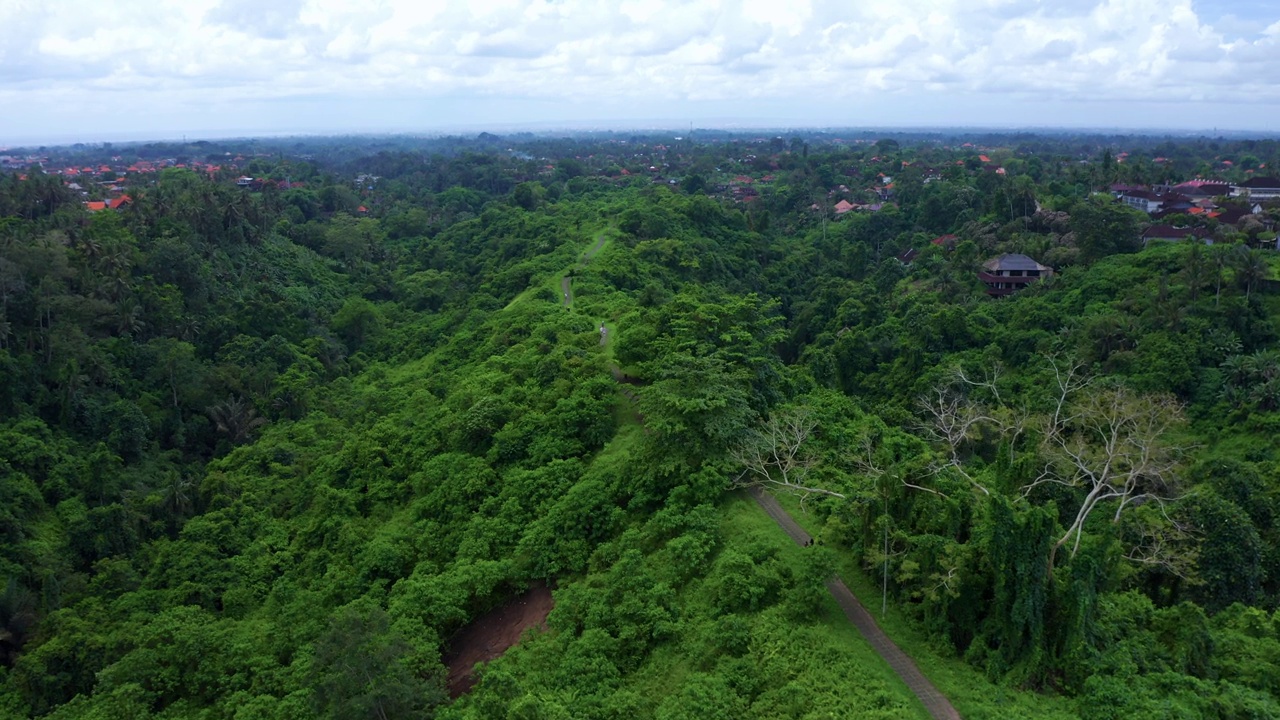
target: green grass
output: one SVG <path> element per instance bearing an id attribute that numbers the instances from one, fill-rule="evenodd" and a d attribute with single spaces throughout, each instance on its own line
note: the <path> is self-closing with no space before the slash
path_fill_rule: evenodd
<path id="1" fill-rule="evenodd" d="M 536 281 L 517 295 L 503 309 L 509 310 L 541 290 L 548 289 L 552 290 L 557 298 L 562 298 L 561 282 L 565 276 L 578 269 L 584 268 L 585 264 L 609 246 L 614 238 L 619 234 L 616 228 L 604 227 L 592 234 L 589 242 L 583 246 L 582 252 L 575 254 L 575 261 L 561 271 L 544 278 L 541 282 Z M 574 306 L 571 301 L 570 307 Z"/>
<path id="2" fill-rule="evenodd" d="M 910 717 L 929 718 L 928 712 L 897 674 L 880 657 L 856 628 L 850 623 L 833 597 L 827 592 L 818 620 L 830 639 L 848 653 L 850 660 L 863 667 L 909 703 L 914 713 Z M 799 564 L 806 549 L 799 546 L 750 498 L 738 493 L 723 506 L 725 535 L 730 538 L 748 539 L 759 538 L 777 546 L 781 555 L 791 564 Z"/>
<path id="3" fill-rule="evenodd" d="M 882 590 L 879 578 L 866 574 L 850 552 L 837 552 L 839 576 L 870 612 L 883 631 L 913 660 L 924 675 L 947 697 L 966 720 L 1000 720 L 1012 718 L 1032 718 L 1054 720 L 1071 720 L 1079 717 L 1074 704 L 1069 698 L 1013 688 L 990 680 L 983 672 L 940 648 L 923 633 L 913 620 L 890 600 L 886 612 L 882 613 Z M 805 513 L 800 510 L 798 499 L 788 496 L 777 496 L 780 502 L 800 525 L 816 537 L 821 532 L 820 521 L 812 512 Z"/>
<path id="4" fill-rule="evenodd" d="M 593 259 L 609 245 L 619 235 L 619 231 L 615 228 L 609 227 L 598 230 L 592 237 L 592 243 L 582 257 L 584 261 L 589 261 Z"/>

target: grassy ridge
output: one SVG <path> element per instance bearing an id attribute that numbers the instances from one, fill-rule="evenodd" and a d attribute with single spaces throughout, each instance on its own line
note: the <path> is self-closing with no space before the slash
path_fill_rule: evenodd
<path id="1" fill-rule="evenodd" d="M 476 691 L 441 713 L 442 718 L 524 717 L 536 707 L 540 717 L 693 719 L 698 718 L 928 718 L 924 708 L 851 626 L 820 582 L 830 557 L 824 550 L 798 548 L 750 500 L 734 495 L 713 511 L 705 506 L 689 512 L 707 522 L 686 519 L 688 531 L 655 546 L 654 542 L 674 516 L 666 511 L 597 551 L 590 574 L 557 590 L 558 607 L 551 617 L 551 631 L 534 636 L 488 666 Z M 618 582 L 618 565 L 628 567 L 663 590 L 669 589 L 669 623 L 660 642 L 633 668 L 611 668 L 593 682 L 563 672 L 603 639 L 582 615 L 608 611 L 590 606 Z M 719 548 L 713 556 L 689 564 L 687 553 L 706 549 L 709 544 Z M 634 548 L 653 547 L 644 558 L 634 554 Z M 621 552 L 618 564 L 607 561 Z"/>

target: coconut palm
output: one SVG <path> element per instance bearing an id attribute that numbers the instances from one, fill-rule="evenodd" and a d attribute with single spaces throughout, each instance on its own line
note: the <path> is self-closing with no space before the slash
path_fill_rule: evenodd
<path id="1" fill-rule="evenodd" d="M 238 444 L 249 439 L 254 431 L 266 423 L 267 419 L 257 416 L 256 408 L 242 398 L 231 396 L 227 400 L 210 407 L 207 411 L 209 417 L 213 420 L 218 431 L 227 435 L 233 444 Z"/>
<path id="2" fill-rule="evenodd" d="M 1246 246 L 1242 245 L 1237 248 L 1233 256 L 1236 281 L 1246 289 L 1246 302 L 1250 299 L 1251 293 L 1258 283 L 1265 279 L 1269 273 L 1269 267 L 1261 252 L 1251 249 Z"/>

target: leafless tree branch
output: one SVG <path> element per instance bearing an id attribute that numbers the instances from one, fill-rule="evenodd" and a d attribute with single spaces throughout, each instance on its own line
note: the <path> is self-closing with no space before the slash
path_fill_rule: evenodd
<path id="1" fill-rule="evenodd" d="M 1063 395 L 1054 414 L 1047 420 L 1042 451 L 1049 460 L 1041 475 L 1021 489 L 1024 497 L 1041 484 L 1052 483 L 1084 489 L 1085 495 L 1072 521 L 1055 544 L 1050 564 L 1058 549 L 1071 542 L 1071 556 L 1078 552 L 1085 524 L 1092 513 L 1105 502 L 1116 501 L 1111 522 L 1119 522 L 1125 510 L 1153 500 L 1162 502 L 1168 498 L 1161 493 L 1174 492 L 1181 449 L 1168 444 L 1168 433 L 1182 418 L 1180 405 L 1169 396 L 1135 394 L 1121 387 L 1094 391 L 1075 401 Z M 1088 383 L 1072 382 L 1070 373 L 1062 373 L 1059 387 L 1066 393 L 1070 387 L 1082 388 Z"/>
<path id="2" fill-rule="evenodd" d="M 876 481 L 886 474 L 886 470 L 875 456 L 875 444 L 869 435 L 863 438 L 859 445 L 859 452 L 854 455 L 852 460 L 854 465 L 860 473 Z M 905 487 L 930 493 L 943 497 L 949 497 L 947 494 L 935 489 L 911 483 L 904 478 L 899 481 Z"/>
<path id="3" fill-rule="evenodd" d="M 817 463 L 817 457 L 806 444 L 818 423 L 806 410 L 798 409 L 769 416 L 760 427 L 752 431 L 745 439 L 730 450 L 730 458 L 744 469 L 734 482 L 742 487 L 758 486 L 800 495 L 802 503 L 814 494 L 844 499 L 844 494 L 824 488 L 808 485 L 805 481 L 810 471 Z"/>
<path id="4" fill-rule="evenodd" d="M 1000 425 L 999 421 L 984 408 L 949 386 L 943 384 L 920 398 L 918 405 L 924 414 L 925 420 L 920 427 L 928 438 L 943 447 L 946 453 L 946 462 L 933 464 L 932 471 L 939 473 L 946 469 L 952 469 L 985 494 L 990 495 L 989 491 L 974 479 L 965 469 L 961 460 L 960 449 L 966 441 L 976 434 L 983 424 Z"/>

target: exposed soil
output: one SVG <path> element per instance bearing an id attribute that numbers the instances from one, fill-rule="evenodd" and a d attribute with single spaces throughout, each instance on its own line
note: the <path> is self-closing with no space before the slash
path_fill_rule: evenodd
<path id="1" fill-rule="evenodd" d="M 477 663 L 491 661 L 519 642 L 525 631 L 531 628 L 545 629 L 546 619 L 554 605 L 551 592 L 546 586 L 537 585 L 518 597 L 486 614 L 455 635 L 449 644 L 449 651 L 443 659 L 448 670 L 447 683 L 450 696 L 455 698 L 470 691 L 477 679 L 473 673 Z"/>

